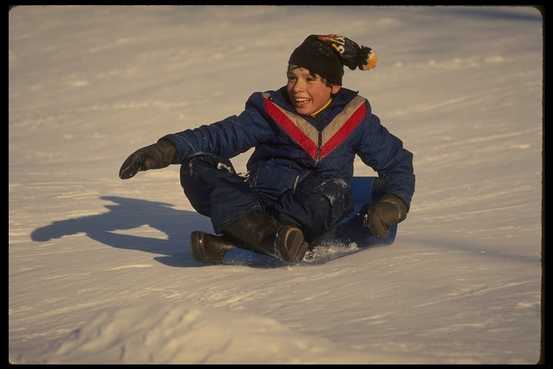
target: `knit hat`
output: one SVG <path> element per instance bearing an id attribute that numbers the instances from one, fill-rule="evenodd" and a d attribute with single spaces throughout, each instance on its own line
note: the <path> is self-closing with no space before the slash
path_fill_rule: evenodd
<path id="1" fill-rule="evenodd" d="M 371 48 L 360 46 L 358 44 L 346 37 L 334 34 L 327 35 L 309 35 L 292 53 L 289 60 L 289 69 L 293 69 L 299 67 L 304 67 L 326 79 L 326 81 L 332 84 L 341 85 L 344 72 L 343 65 L 345 65 L 352 70 L 358 68 L 361 70 L 368 70 L 376 67 L 376 55 Z"/>

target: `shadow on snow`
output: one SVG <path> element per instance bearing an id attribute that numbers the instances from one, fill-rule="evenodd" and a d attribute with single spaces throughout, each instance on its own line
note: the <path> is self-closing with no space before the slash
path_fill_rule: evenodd
<path id="1" fill-rule="evenodd" d="M 31 234 L 32 241 L 43 242 L 79 233 L 84 233 L 92 239 L 107 245 L 121 249 L 138 250 L 162 255 L 153 258 L 166 265 L 180 267 L 198 267 L 203 265 L 192 258 L 189 245 L 190 233 L 195 230 L 211 230 L 211 224 L 209 219 L 195 212 L 174 209 L 171 204 L 116 196 L 103 196 L 99 199 L 112 201 L 116 205 L 105 205 L 109 212 L 93 215 L 56 221 L 49 225 L 35 229 Z M 168 239 L 163 239 L 114 233 L 114 231 L 134 229 L 145 225 L 154 228 L 166 234 Z"/>

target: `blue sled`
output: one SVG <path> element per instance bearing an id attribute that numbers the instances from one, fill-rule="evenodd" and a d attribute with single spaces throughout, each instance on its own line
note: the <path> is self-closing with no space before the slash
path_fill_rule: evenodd
<path id="1" fill-rule="evenodd" d="M 317 245 L 324 244 L 343 244 L 348 245 L 355 242 L 359 248 L 365 248 L 375 245 L 388 245 L 393 243 L 395 239 L 397 231 L 397 225 L 392 226 L 385 237 L 381 239 L 371 234 L 367 227 L 363 226 L 362 221 L 362 217 L 367 208 L 375 202 L 383 195 L 377 185 L 375 181 L 377 177 L 353 177 L 352 182 L 352 189 L 354 208 L 351 213 L 332 230 L 326 233 L 312 243 Z M 239 264 L 280 265 L 280 263 L 274 258 L 247 250 L 238 248 L 226 252 L 223 263 L 226 264 Z"/>

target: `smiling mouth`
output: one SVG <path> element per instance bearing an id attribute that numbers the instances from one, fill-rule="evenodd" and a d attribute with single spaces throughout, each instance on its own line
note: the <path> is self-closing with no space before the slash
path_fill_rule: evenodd
<path id="1" fill-rule="evenodd" d="M 293 101 L 295 106 L 303 106 L 309 103 L 311 100 L 307 98 L 294 98 L 294 100 Z"/>

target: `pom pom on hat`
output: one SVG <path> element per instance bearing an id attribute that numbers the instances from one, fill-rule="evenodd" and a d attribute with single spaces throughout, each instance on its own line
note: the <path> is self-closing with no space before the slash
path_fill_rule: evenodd
<path id="1" fill-rule="evenodd" d="M 348 38 L 340 35 L 332 34 L 327 35 L 317 35 L 317 38 L 331 46 L 338 54 L 342 63 L 352 70 L 358 68 L 361 70 L 369 70 L 375 68 L 377 60 L 375 52 L 371 48 L 364 46 L 360 46 L 355 42 Z"/>

